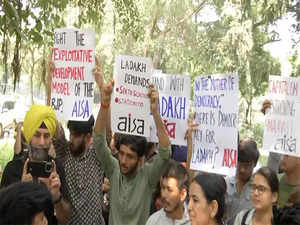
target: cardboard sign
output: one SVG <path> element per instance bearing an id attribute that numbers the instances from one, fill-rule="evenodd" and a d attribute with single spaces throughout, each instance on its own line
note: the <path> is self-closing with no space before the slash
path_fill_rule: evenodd
<path id="1" fill-rule="evenodd" d="M 187 144 L 186 140 L 184 140 L 184 136 L 187 129 L 187 123 L 188 115 L 190 107 L 190 76 L 178 75 L 164 74 L 159 71 L 153 73 L 152 82 L 159 91 L 159 110 L 167 132 L 169 136 L 171 143 L 177 145 L 186 146 Z M 154 142 L 158 141 L 156 133 L 157 133 L 155 125 L 153 120 L 151 127 L 150 141 Z"/>
<path id="2" fill-rule="evenodd" d="M 227 175 L 234 175 L 237 167 L 238 125 L 238 103 L 239 83 L 238 74 L 225 74 L 223 75 L 218 75 L 200 76 L 196 77 L 194 85 L 194 107 L 196 114 L 195 121 L 197 121 L 200 125 L 198 129 L 193 136 L 193 151 L 191 161 L 191 169 Z"/>
<path id="3" fill-rule="evenodd" d="M 267 112 L 265 120 L 264 138 L 263 143 L 263 149 L 272 152 L 289 155 L 296 156 L 300 156 L 300 148 L 296 146 L 300 146 L 300 132 L 299 134 L 300 128 L 298 124 L 300 117 L 300 102 L 299 104 L 300 97 L 299 86 L 300 88 L 299 78 L 295 78 L 278 76 L 270 76 L 269 79 L 268 99 L 272 102 L 271 108 Z"/>
<path id="4" fill-rule="evenodd" d="M 115 84 L 111 102 L 111 117 L 112 131 L 122 133 L 135 135 L 149 137 L 150 135 L 150 101 L 147 95 L 148 93 L 148 87 L 151 82 L 152 70 L 152 60 L 149 58 L 143 58 L 131 56 L 119 55 L 115 57 L 114 76 Z"/>
<path id="5" fill-rule="evenodd" d="M 54 46 L 52 52 L 52 59 L 55 64 L 55 69 L 52 76 L 51 91 L 51 99 L 50 104 L 56 112 L 58 118 L 64 120 L 88 120 L 92 113 L 94 94 L 94 78 L 92 73 L 95 63 L 94 51 L 95 47 L 95 33 L 91 30 L 81 30 L 75 29 L 63 28 L 61 29 L 55 29 L 54 36 Z"/>

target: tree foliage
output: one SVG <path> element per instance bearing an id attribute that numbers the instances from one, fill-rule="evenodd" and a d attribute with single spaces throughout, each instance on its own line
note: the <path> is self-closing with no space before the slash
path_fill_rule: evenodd
<path id="1" fill-rule="evenodd" d="M 115 0 L 26 0 L 0 0 L 0 35 L 3 41 L 2 48 L 3 74 L 7 76 L 11 68 L 14 75 L 14 84 L 19 80 L 21 65 L 25 69 L 28 65 L 20 64 L 21 51 L 26 51 L 27 45 L 34 46 L 39 49 L 38 60 L 39 66 L 35 68 L 35 73 L 39 72 L 43 83 L 49 52 L 52 45 L 53 28 L 65 26 L 70 21 L 64 21 L 65 15 L 70 15 L 74 20 L 73 27 L 89 27 L 96 30 L 98 43 L 96 49 L 105 74 L 112 74 L 114 57 L 117 53 L 151 57 L 153 61 L 154 68 L 160 69 L 167 73 L 182 74 L 189 74 L 193 78 L 197 75 L 230 72 L 239 72 L 241 97 L 246 105 L 245 110 L 244 122 L 250 126 L 253 99 L 264 94 L 266 90 L 269 74 L 280 74 L 280 63 L 263 49 L 266 44 L 278 40 L 278 34 L 269 30 L 269 25 L 274 23 L 288 12 L 293 13 L 299 18 L 299 3 L 289 0 L 244 0 L 240 1 L 232 0 Z M 215 17 L 212 21 L 210 17 Z"/>

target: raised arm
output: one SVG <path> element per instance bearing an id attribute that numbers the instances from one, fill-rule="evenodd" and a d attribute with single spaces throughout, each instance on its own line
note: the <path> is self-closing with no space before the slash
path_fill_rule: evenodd
<path id="1" fill-rule="evenodd" d="M 53 73 L 55 69 L 55 65 L 53 61 L 52 62 L 50 58 L 49 60 L 48 67 L 48 71 L 46 79 L 46 105 L 50 106 L 51 96 L 51 85 Z"/>
<path id="2" fill-rule="evenodd" d="M 189 174 L 190 182 L 191 184 L 191 182 L 194 177 L 194 172 L 191 168 L 190 170 L 190 165 L 192 156 L 193 146 L 193 133 L 197 128 L 200 125 L 197 123 L 195 123 L 194 118 L 195 118 L 195 114 L 193 114 L 192 118 L 188 120 L 188 129 L 185 135 L 185 139 L 187 139 L 188 150 L 187 157 L 187 169 Z"/>
<path id="3" fill-rule="evenodd" d="M 16 135 L 14 147 L 14 154 L 17 155 L 21 153 L 22 149 L 22 128 L 23 124 L 19 122 L 16 127 Z"/>
<path id="4" fill-rule="evenodd" d="M 108 121 L 110 118 L 109 114 L 110 112 L 110 107 L 111 95 L 113 90 L 114 84 L 114 80 L 112 79 L 108 82 L 104 84 L 103 77 L 99 64 L 98 64 L 94 71 L 95 76 L 95 80 L 98 86 L 101 96 L 101 104 L 99 112 L 97 118 L 94 130 L 96 134 L 101 133 L 102 133 L 106 130 Z"/>
<path id="5" fill-rule="evenodd" d="M 95 75 L 95 80 L 99 89 L 99 91 L 101 95 L 101 103 L 105 105 L 103 101 L 102 102 L 103 94 L 100 92 L 102 92 L 104 84 L 104 76 L 101 69 L 101 66 L 97 57 L 95 57 L 95 62 L 96 66 L 94 70 L 93 71 Z M 107 118 L 105 122 L 106 122 L 106 138 L 107 136 L 108 140 L 111 140 L 112 131 L 111 130 L 111 121 L 110 117 L 111 115 L 110 111 L 110 107 L 108 107 Z M 109 96 L 109 101 L 108 106 L 110 102 L 110 98 Z"/>
<path id="6" fill-rule="evenodd" d="M 162 120 L 161 117 L 158 107 L 158 103 L 159 95 L 158 91 L 155 89 L 153 85 L 150 85 L 149 88 L 148 95 L 150 99 L 150 106 L 151 110 L 154 120 L 156 126 L 159 143 L 163 148 L 167 148 L 170 146 L 170 142 L 169 137 L 166 130 Z"/>
<path id="7" fill-rule="evenodd" d="M 162 172 L 167 166 L 168 164 L 168 160 L 170 159 L 171 155 L 171 150 L 170 141 L 164 125 L 159 112 L 158 105 L 158 100 L 159 96 L 158 91 L 152 86 L 154 85 L 150 85 L 148 95 L 150 99 L 150 104 L 151 110 L 154 120 L 156 126 L 158 139 L 159 143 L 159 154 L 156 156 L 154 156 L 153 161 L 145 166 L 146 168 L 149 184 L 152 188 L 155 188 L 157 183 L 158 182 Z"/>
<path id="8" fill-rule="evenodd" d="M 110 178 L 115 168 L 118 167 L 118 163 L 116 159 L 112 155 L 110 150 L 108 147 L 107 142 L 105 137 L 105 133 L 108 122 L 110 126 L 109 120 L 111 95 L 113 90 L 114 85 L 114 81 L 112 79 L 107 83 L 104 84 L 103 79 L 103 75 L 100 66 L 97 66 L 94 70 L 95 80 L 99 88 L 101 95 L 101 104 L 94 129 L 94 146 L 96 153 L 97 160 L 99 160 L 104 170 L 107 177 Z"/>

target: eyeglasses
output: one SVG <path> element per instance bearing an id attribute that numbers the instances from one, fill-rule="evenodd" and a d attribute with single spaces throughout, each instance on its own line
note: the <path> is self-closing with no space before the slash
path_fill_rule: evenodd
<path id="1" fill-rule="evenodd" d="M 251 187 L 251 192 L 254 193 L 257 189 L 258 194 L 262 194 L 266 192 L 266 191 L 270 189 L 262 185 L 258 185 L 252 184 Z"/>

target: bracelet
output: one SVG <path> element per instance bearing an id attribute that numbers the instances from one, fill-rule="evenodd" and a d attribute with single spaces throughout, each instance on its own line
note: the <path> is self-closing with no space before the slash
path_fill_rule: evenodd
<path id="1" fill-rule="evenodd" d="M 62 200 L 62 194 L 59 194 L 61 195 L 57 198 L 53 200 L 53 203 L 54 205 L 58 203 Z"/>
<path id="2" fill-rule="evenodd" d="M 101 102 L 101 107 L 106 109 L 109 108 L 110 104 L 108 103 L 109 104 L 105 104 Z"/>

